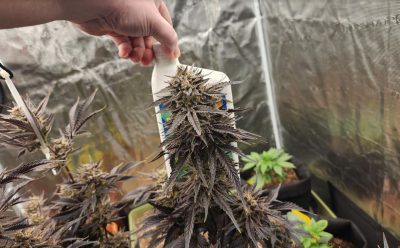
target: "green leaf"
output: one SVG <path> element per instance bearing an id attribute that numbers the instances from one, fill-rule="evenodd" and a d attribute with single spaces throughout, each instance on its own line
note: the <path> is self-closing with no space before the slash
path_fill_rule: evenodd
<path id="1" fill-rule="evenodd" d="M 312 218 L 310 223 L 311 229 L 313 232 L 317 232 L 315 231 L 318 230 L 317 221 L 316 223 L 315 219 Z"/>
<path id="2" fill-rule="evenodd" d="M 267 150 L 266 156 L 271 160 L 276 160 L 278 158 L 279 154 L 276 149 L 272 148 L 268 151 Z"/>
<path id="3" fill-rule="evenodd" d="M 280 162 L 280 165 L 285 168 L 293 169 L 297 167 L 292 163 L 290 162 Z"/>
<path id="4" fill-rule="evenodd" d="M 282 153 L 284 154 L 281 154 L 278 160 L 278 161 L 283 162 L 290 160 L 292 157 L 292 156 L 286 153 Z"/>
<path id="5" fill-rule="evenodd" d="M 319 233 L 319 236 L 324 237 L 331 237 L 329 238 L 333 237 L 333 235 L 327 232 L 323 231 Z"/>
<path id="6" fill-rule="evenodd" d="M 264 174 L 266 173 L 268 169 L 268 165 L 266 164 L 261 164 L 260 168 L 261 166 L 261 173 Z"/>
<path id="7" fill-rule="evenodd" d="M 252 162 L 248 163 L 244 164 L 246 165 L 240 170 L 244 171 L 254 168 L 256 165 L 256 163 Z"/>
<path id="8" fill-rule="evenodd" d="M 333 237 L 333 235 L 327 232 L 322 231 L 322 232 L 319 233 L 320 238 L 321 236 L 320 240 L 324 242 L 324 243 L 328 243 L 330 239 L 331 240 Z"/>
<path id="9" fill-rule="evenodd" d="M 275 172 L 278 176 L 282 178 L 284 175 L 283 176 L 283 171 L 282 167 L 275 166 L 274 168 L 273 168 Z"/>
<path id="10" fill-rule="evenodd" d="M 268 159 L 271 157 L 272 153 L 271 149 L 267 151 L 265 151 L 262 153 L 262 157 Z"/>
<path id="11" fill-rule="evenodd" d="M 303 247 L 306 248 L 310 248 L 312 243 L 311 238 L 303 238 L 302 241 Z"/>
<path id="12" fill-rule="evenodd" d="M 326 229 L 328 225 L 328 221 L 326 220 L 320 220 L 316 223 L 317 227 L 317 232 L 321 232 L 321 231 L 325 230 L 325 227 Z"/>
<path id="13" fill-rule="evenodd" d="M 311 234 L 313 230 L 311 224 L 305 224 L 304 227 L 304 231 L 305 231 Z"/>
<path id="14" fill-rule="evenodd" d="M 249 157 L 241 157 L 241 160 L 244 162 L 248 162 L 246 163 L 253 162 L 254 164 L 255 161 Z"/>
<path id="15" fill-rule="evenodd" d="M 254 160 L 257 161 L 261 160 L 261 158 L 260 154 L 259 154 L 255 152 L 251 152 L 249 158 Z"/>
<path id="16" fill-rule="evenodd" d="M 271 172 L 273 169 L 276 165 L 277 164 L 273 161 L 268 161 L 267 166 L 268 164 L 268 168 Z"/>
<path id="17" fill-rule="evenodd" d="M 265 180 L 263 176 L 259 174 L 257 174 L 256 183 L 256 189 L 260 189 L 259 190 L 263 188 L 265 184 Z"/>

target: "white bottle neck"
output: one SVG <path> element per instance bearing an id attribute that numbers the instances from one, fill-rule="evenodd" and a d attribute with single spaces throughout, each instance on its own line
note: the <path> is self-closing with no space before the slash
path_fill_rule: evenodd
<path id="1" fill-rule="evenodd" d="M 176 58 L 170 58 L 162 51 L 160 42 L 153 45 L 153 50 L 155 54 L 155 66 L 158 67 L 166 67 L 175 66 L 179 65 L 179 60 Z"/>

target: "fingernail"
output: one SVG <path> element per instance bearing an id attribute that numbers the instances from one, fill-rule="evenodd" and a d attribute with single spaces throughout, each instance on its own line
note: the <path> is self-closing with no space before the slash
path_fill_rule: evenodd
<path id="1" fill-rule="evenodd" d="M 132 62 L 132 63 L 136 65 L 137 64 L 139 63 L 137 62 L 131 57 L 130 59 Z"/>
<path id="2" fill-rule="evenodd" d="M 131 59 L 133 62 L 138 63 L 140 62 L 140 60 L 138 56 L 136 55 L 137 56 L 134 55 Z"/>
<path id="3" fill-rule="evenodd" d="M 123 58 L 128 58 L 129 57 L 129 53 L 126 51 L 124 52 L 120 51 L 119 54 L 120 57 Z"/>

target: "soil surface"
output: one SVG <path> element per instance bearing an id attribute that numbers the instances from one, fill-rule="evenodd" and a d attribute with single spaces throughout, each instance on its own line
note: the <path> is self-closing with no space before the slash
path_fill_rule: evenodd
<path id="1" fill-rule="evenodd" d="M 280 184 L 286 184 L 300 180 L 296 174 L 295 170 L 291 169 L 285 169 L 285 171 L 287 175 L 284 181 L 283 182 L 277 179 L 277 178 L 275 175 L 275 173 L 273 173 L 272 178 L 273 178 L 272 182 L 265 185 L 264 188 L 264 189 L 269 188 L 276 186 L 277 186 Z"/>
<path id="2" fill-rule="evenodd" d="M 333 248 L 356 248 L 353 244 L 347 241 L 337 238 L 334 238 L 329 241 L 329 245 Z"/>

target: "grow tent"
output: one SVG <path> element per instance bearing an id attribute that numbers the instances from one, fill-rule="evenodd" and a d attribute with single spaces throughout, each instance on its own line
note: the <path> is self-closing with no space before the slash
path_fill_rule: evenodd
<path id="1" fill-rule="evenodd" d="M 352 1 L 315 0 L 277 1 L 268 0 L 256 1 L 224 0 L 196 1 L 167 1 L 174 18 L 174 24 L 180 37 L 182 63 L 199 65 L 225 72 L 234 81 L 240 80 L 244 83 L 234 87 L 235 105 L 249 109 L 238 125 L 268 139 L 270 144 L 260 144 L 261 148 L 282 143 L 292 153 L 309 165 L 318 178 L 331 182 L 334 188 L 353 200 L 357 207 L 396 236 L 400 238 L 400 213 L 396 206 L 400 205 L 400 180 L 398 120 L 397 106 L 399 101 L 398 46 L 400 4 L 395 1 L 362 0 Z M 107 109 L 89 128 L 93 135 L 82 138 L 84 156 L 74 158 L 75 163 L 88 160 L 89 153 L 95 159 L 101 159 L 109 166 L 119 161 L 143 159 L 155 152 L 159 141 L 154 113 L 147 108 L 151 101 L 150 88 L 150 68 L 143 68 L 117 58 L 116 48 L 109 39 L 88 37 L 66 23 L 59 22 L 41 26 L 1 31 L 0 41 L 1 59 L 16 73 L 16 82 L 21 92 L 37 100 L 51 91 L 50 109 L 59 115 L 58 120 L 65 122 L 67 115 L 65 106 L 72 106 L 76 95 L 87 96 L 92 88 L 99 88 L 96 105 L 108 105 Z M 3 166 L 12 167 L 20 161 L 13 161 L 9 150 L 1 149 L 0 161 Z M 376 234 L 370 241 L 371 245 L 377 243 L 380 230 Z M 156 164 L 140 170 L 155 168 Z M 48 182 L 42 181 L 41 190 Z M 10 97 L 6 91 L 6 104 Z"/>

